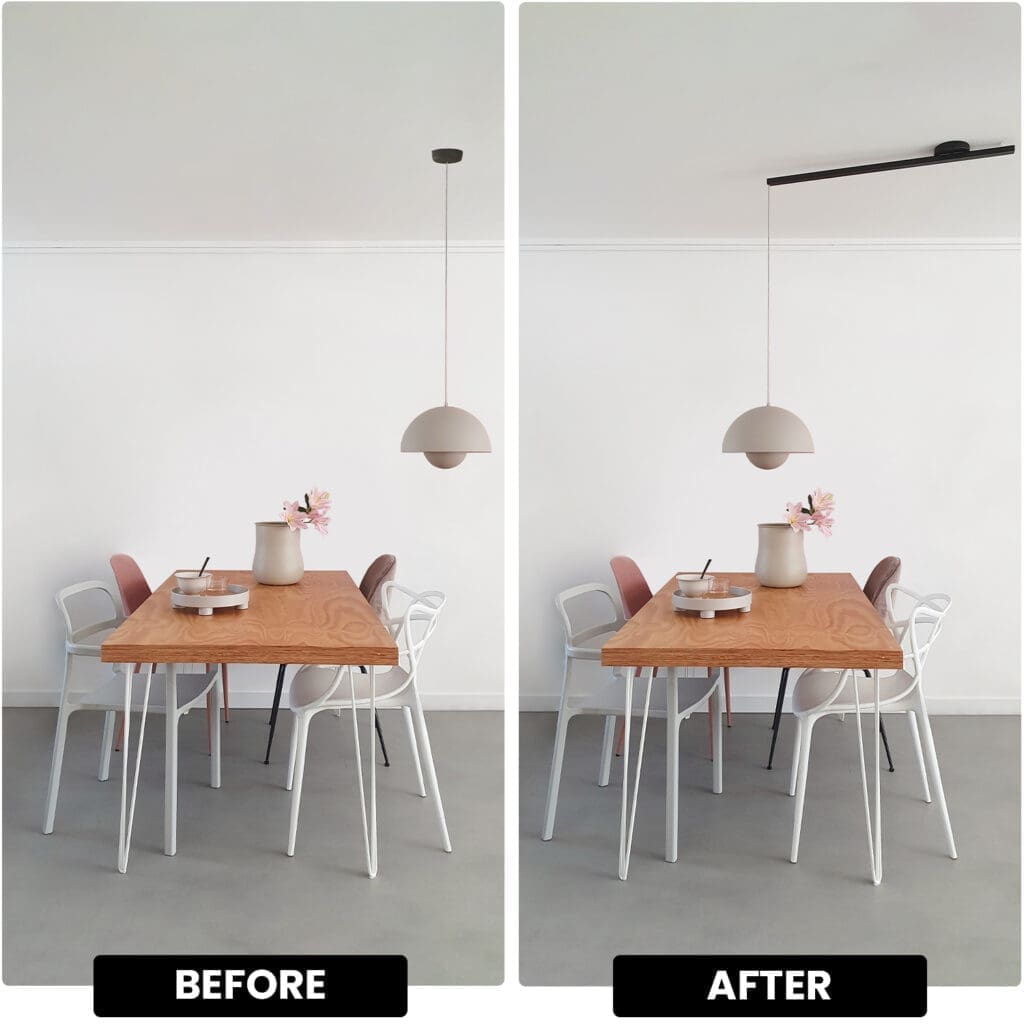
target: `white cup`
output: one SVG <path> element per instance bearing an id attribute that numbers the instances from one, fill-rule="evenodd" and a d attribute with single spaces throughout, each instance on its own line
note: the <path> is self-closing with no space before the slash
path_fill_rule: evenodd
<path id="1" fill-rule="evenodd" d="M 205 593 L 210 581 L 210 574 L 205 572 L 201 575 L 196 571 L 186 571 L 175 574 L 179 589 L 183 594 L 196 595 Z"/>
<path id="2" fill-rule="evenodd" d="M 703 596 L 709 588 L 710 580 L 706 575 L 703 579 L 700 574 L 692 573 L 694 574 L 676 574 L 677 587 L 684 596 L 694 598 Z"/>

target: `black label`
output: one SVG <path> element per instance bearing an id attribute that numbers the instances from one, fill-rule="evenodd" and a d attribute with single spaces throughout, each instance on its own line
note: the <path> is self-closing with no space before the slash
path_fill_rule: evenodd
<path id="1" fill-rule="evenodd" d="M 101 1017 L 226 1016 L 340 1016 L 401 1017 L 407 1013 L 407 959 L 402 955 L 302 956 L 215 956 L 100 955 L 94 958 L 94 1015 Z"/>
<path id="2" fill-rule="evenodd" d="M 713 1017 L 718 1016 L 923 1017 L 927 1010 L 927 958 L 918 955 L 750 956 L 618 955 L 613 960 L 613 1011 L 619 1017 Z"/>

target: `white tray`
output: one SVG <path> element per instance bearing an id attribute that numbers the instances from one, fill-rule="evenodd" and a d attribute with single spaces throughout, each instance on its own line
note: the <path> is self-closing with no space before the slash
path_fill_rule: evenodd
<path id="1" fill-rule="evenodd" d="M 198 594 L 190 595 L 182 592 L 176 587 L 170 593 L 171 603 L 173 607 L 198 609 L 198 615 L 212 615 L 214 609 L 236 607 L 246 610 L 249 600 L 249 588 L 240 585 L 228 584 L 227 594 Z"/>
<path id="2" fill-rule="evenodd" d="M 698 611 L 701 618 L 714 618 L 717 611 L 736 610 L 743 612 L 749 612 L 751 607 L 751 591 L 737 587 L 730 587 L 730 596 L 718 598 L 696 597 L 687 597 L 677 590 L 672 596 L 672 606 L 677 611 Z"/>

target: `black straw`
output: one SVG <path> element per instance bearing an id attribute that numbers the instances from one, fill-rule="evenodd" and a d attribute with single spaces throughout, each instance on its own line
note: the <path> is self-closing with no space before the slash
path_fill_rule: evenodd
<path id="1" fill-rule="evenodd" d="M 201 568 L 199 571 L 198 576 L 200 577 L 202 576 L 206 566 L 210 560 L 210 556 L 207 556 L 203 563 Z"/>
<path id="2" fill-rule="evenodd" d="M 700 575 L 700 579 L 703 579 L 707 570 L 711 563 L 712 559 L 710 557 L 706 563 Z"/>

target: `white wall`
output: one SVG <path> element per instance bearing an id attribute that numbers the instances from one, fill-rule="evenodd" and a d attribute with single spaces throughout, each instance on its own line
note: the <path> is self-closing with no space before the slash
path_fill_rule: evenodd
<path id="1" fill-rule="evenodd" d="M 175 568 L 211 555 L 214 568 L 246 568 L 252 563 L 253 521 L 275 517 L 282 502 L 316 483 L 336 497 L 330 536 L 303 535 L 302 547 L 307 568 L 347 568 L 357 580 L 372 557 L 385 550 L 398 555 L 399 579 L 410 586 L 446 590 L 450 600 L 424 666 L 425 704 L 436 707 L 500 707 L 502 687 L 502 258 L 499 252 L 455 252 L 451 266 L 451 400 L 478 413 L 490 433 L 495 454 L 470 456 L 459 469 L 442 474 L 418 456 L 399 454 L 399 440 L 410 418 L 441 399 L 440 256 L 435 252 L 202 252 L 153 251 L 7 253 L 4 283 L 4 695 L 8 703 L 53 703 L 60 684 L 62 627 L 52 595 L 71 582 L 110 575 L 107 559 L 115 550 L 133 553 L 154 586 Z M 269 703 L 274 669 L 237 667 L 232 676 L 232 703 Z"/>
<path id="2" fill-rule="evenodd" d="M 522 261 L 521 416 L 521 691 L 523 708 L 555 707 L 561 674 L 561 632 L 552 601 L 558 590 L 590 580 L 612 581 L 607 559 L 618 553 L 633 555 L 656 589 L 675 571 L 701 566 L 708 556 L 720 572 L 753 570 L 757 522 L 781 519 L 785 504 L 820 484 L 837 494 L 837 528 L 833 538 L 807 537 L 810 571 L 851 571 L 861 582 L 879 557 L 893 553 L 903 558 L 905 583 L 917 589 L 948 591 L 955 600 L 947 631 L 929 667 L 928 691 L 935 711 L 1019 712 L 1020 408 L 1019 260 L 1015 245 L 922 242 L 782 247 L 773 264 L 773 401 L 798 413 L 811 428 L 818 454 L 794 457 L 774 473 L 756 470 L 742 457 L 721 454 L 721 437 L 735 415 L 764 400 L 764 246 L 673 245 L 667 241 L 646 252 L 527 249 Z M 737 709 L 769 710 L 777 687 L 778 671 L 736 671 L 733 696 Z"/>

